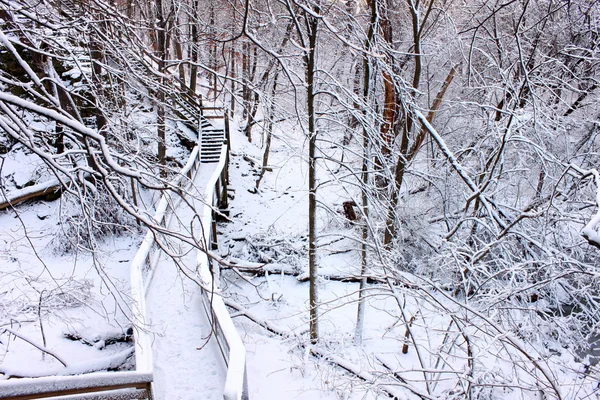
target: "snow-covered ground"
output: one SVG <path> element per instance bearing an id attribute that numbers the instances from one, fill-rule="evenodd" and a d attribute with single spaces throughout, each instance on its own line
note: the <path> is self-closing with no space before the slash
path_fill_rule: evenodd
<path id="1" fill-rule="evenodd" d="M 234 319 L 246 347 L 248 358 L 248 376 L 251 398 L 270 399 L 349 399 L 377 398 L 381 393 L 323 359 L 312 357 L 306 347 L 308 324 L 308 282 L 300 282 L 297 277 L 275 273 L 262 277 L 240 276 L 228 270 L 224 275 L 224 285 L 230 299 L 247 308 L 254 314 L 289 333 L 289 337 L 279 337 L 241 316 Z M 230 222 L 220 225 L 219 251 L 222 256 L 243 265 L 269 264 L 268 268 L 283 269 L 305 275 L 307 243 L 307 213 L 306 166 L 302 159 L 302 139 L 300 131 L 294 148 L 287 145 L 286 141 L 274 140 L 269 163 L 274 169 L 266 174 L 259 191 L 255 193 L 256 170 L 262 160 L 260 145 L 249 144 L 246 138 L 234 130 L 232 142 L 233 155 L 230 165 L 230 178 L 233 198 L 230 202 Z M 361 349 L 352 346 L 358 284 L 321 280 L 320 285 L 322 308 L 321 332 L 325 346 L 335 350 L 346 349 L 360 357 Z M 354 274 L 360 271 L 359 253 L 351 250 L 356 244 L 338 235 L 348 228 L 332 220 L 321 218 L 320 223 L 327 235 L 323 235 L 321 244 L 334 243 L 326 247 L 320 261 L 320 274 Z M 380 338 L 370 338 L 364 341 L 389 347 L 391 353 L 397 352 L 398 343 L 393 344 Z M 376 330 L 378 324 L 393 324 L 393 317 L 367 321 L 367 326 Z M 384 308 L 389 299 L 371 298 L 372 305 Z M 341 206 L 342 195 L 328 193 L 331 202 Z"/>
<path id="2" fill-rule="evenodd" d="M 63 215 L 60 209 L 63 204 L 58 200 L 53 202 L 36 202 L 19 206 L 18 215 L 11 209 L 0 212 L 0 322 L 1 337 L 0 342 L 0 370 L 5 376 L 37 376 L 63 374 L 67 371 L 82 373 L 93 367 L 94 361 L 132 350 L 129 315 L 129 263 L 137 249 L 137 236 L 123 234 L 101 242 L 95 256 L 81 252 L 75 256 L 57 253 L 52 241 L 58 237 L 58 221 Z M 31 344 L 26 341 L 7 334 L 6 327 L 33 342 L 52 351 L 68 365 L 67 369 L 52 356 L 43 354 Z M 114 344 L 110 341 L 119 338 Z"/>

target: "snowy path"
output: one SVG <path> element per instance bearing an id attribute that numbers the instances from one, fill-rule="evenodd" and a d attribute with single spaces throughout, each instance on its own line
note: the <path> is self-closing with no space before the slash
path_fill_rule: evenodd
<path id="1" fill-rule="evenodd" d="M 155 399 L 222 399 L 226 373 L 226 368 L 214 337 L 210 335 L 211 328 L 203 308 L 200 288 L 186 277 L 172 260 L 162 255 L 146 296 L 148 320 L 153 334 L 154 389 Z M 189 231 L 193 213 L 189 207 L 179 205 L 169 224 L 170 229 Z M 200 193 L 204 193 L 208 180 L 215 169 L 216 164 L 200 164 L 194 184 Z M 190 246 L 178 246 L 175 250 L 185 255 L 182 259 L 187 274 L 195 277 L 196 251 Z M 199 224 L 194 224 L 194 232 L 196 239 L 201 234 Z M 202 202 L 196 200 L 194 207 L 198 210 L 202 210 Z"/>

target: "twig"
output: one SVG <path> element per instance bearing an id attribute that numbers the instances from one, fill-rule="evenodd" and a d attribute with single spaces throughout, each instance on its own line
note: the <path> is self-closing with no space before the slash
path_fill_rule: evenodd
<path id="1" fill-rule="evenodd" d="M 35 347 L 44 353 L 48 354 L 53 357 L 61 363 L 64 367 L 68 367 L 67 363 L 59 356 L 51 350 L 48 349 L 44 346 L 38 344 L 26 337 L 21 334 L 16 332 L 9 328 L 4 328 L 4 331 L 9 333 Z"/>

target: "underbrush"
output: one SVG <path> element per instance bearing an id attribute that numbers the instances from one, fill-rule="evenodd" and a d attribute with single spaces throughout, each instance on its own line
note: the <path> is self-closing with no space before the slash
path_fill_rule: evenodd
<path id="1" fill-rule="evenodd" d="M 135 218 L 125 211 L 107 191 L 103 184 L 99 183 L 96 187 L 96 191 L 87 191 L 82 194 L 75 195 L 68 191 L 61 197 L 60 221 L 50 245 L 56 254 L 62 254 L 75 253 L 81 250 L 94 251 L 99 240 L 112 236 L 126 234 L 136 234 L 140 232 L 140 228 L 136 223 Z"/>

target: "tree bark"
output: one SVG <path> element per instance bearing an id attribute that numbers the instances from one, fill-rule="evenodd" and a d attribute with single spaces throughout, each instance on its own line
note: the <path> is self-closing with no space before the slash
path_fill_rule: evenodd
<path id="1" fill-rule="evenodd" d="M 316 200 L 317 183 L 316 168 L 317 156 L 316 158 L 317 146 L 316 142 L 317 136 L 315 105 L 316 90 L 315 86 L 316 64 L 316 47 L 318 31 L 318 25 L 319 19 L 306 14 L 309 46 L 304 55 L 306 68 L 307 82 L 308 136 L 309 134 L 309 166 L 308 171 L 309 201 L 308 212 L 309 210 L 309 272 L 310 280 L 309 284 L 310 328 L 310 335 L 311 343 L 316 344 L 319 338 L 318 315 L 318 297 L 317 276 L 318 272 L 317 257 L 317 247 L 316 243 L 317 237 Z M 319 7 L 318 3 L 313 11 L 319 14 Z"/>
<path id="2" fill-rule="evenodd" d="M 362 238 L 361 249 L 361 275 L 358 300 L 357 317 L 354 341 L 355 345 L 360 345 L 362 341 L 366 305 L 365 298 L 365 291 L 368 280 L 366 275 L 368 266 L 368 245 L 367 241 L 369 236 L 369 205 L 367 191 L 369 187 L 369 148 L 370 142 L 367 127 L 363 126 L 363 155 L 361 175 L 361 181 L 362 185 L 361 194 L 363 221 L 361 229 Z M 365 47 L 369 52 L 372 47 L 376 29 L 378 11 L 377 0 L 369 0 L 369 4 L 371 11 L 371 19 L 367 38 L 365 43 Z M 366 105 L 370 97 L 371 89 L 371 68 L 369 57 L 365 55 L 363 58 L 364 82 L 363 93 L 363 99 Z M 368 110 L 364 109 L 363 114 L 366 120 Z"/>
<path id="3" fill-rule="evenodd" d="M 165 105 L 164 78 L 166 51 L 166 28 L 167 22 L 164 18 L 163 7 L 162 0 L 156 0 L 156 9 L 157 29 L 156 36 L 157 34 L 158 62 L 158 68 L 161 73 L 160 83 L 160 87 L 158 91 L 157 118 L 158 154 L 157 156 L 161 167 L 160 173 L 161 177 L 166 177 L 166 136 L 165 113 Z"/>

